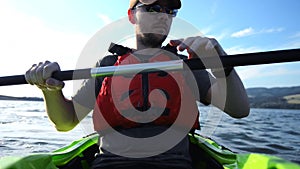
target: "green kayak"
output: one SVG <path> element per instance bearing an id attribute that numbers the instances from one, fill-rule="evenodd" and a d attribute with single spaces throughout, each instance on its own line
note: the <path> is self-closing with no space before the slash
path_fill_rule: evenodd
<path id="1" fill-rule="evenodd" d="M 235 153 L 208 138 L 196 134 L 194 135 L 189 135 L 191 146 L 191 152 L 194 168 L 209 169 L 221 168 L 228 169 L 300 169 L 300 165 L 288 161 L 278 157 L 268 155 L 251 153 L 241 154 Z M 98 134 L 92 134 L 73 142 L 67 146 L 61 148 L 50 153 L 38 154 L 34 154 L 23 157 L 4 157 L 0 159 L 0 169 L 72 169 L 88 169 L 98 149 L 97 143 L 98 139 Z"/>

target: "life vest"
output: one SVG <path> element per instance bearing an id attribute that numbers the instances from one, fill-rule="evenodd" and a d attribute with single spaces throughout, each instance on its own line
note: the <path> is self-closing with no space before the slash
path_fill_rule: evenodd
<path id="1" fill-rule="evenodd" d="M 93 116 L 94 127 L 95 131 L 103 131 L 108 129 L 109 125 L 114 128 L 129 128 L 138 127 L 144 125 L 158 125 L 171 126 L 176 119 L 180 110 L 192 111 L 184 113 L 196 113 L 198 117 L 198 110 L 196 103 L 196 101 L 188 87 L 182 74 L 177 71 L 167 73 L 162 71 L 150 73 L 142 73 L 134 75 L 120 75 L 104 78 L 101 89 L 96 100 Z M 135 56 L 131 53 L 126 54 L 118 57 L 118 59 L 114 66 L 142 63 L 141 59 Z M 150 57 L 146 62 L 154 62 L 169 61 L 175 59 L 162 53 L 161 55 Z M 193 128 L 198 130 L 199 126 L 198 118 L 197 117 L 194 122 Z M 147 120 L 147 118 L 151 120 L 154 117 L 153 121 L 145 123 L 136 122 L 140 119 Z M 187 120 L 181 119 L 180 126 L 187 126 Z M 158 117 L 156 113 L 160 114 Z"/>

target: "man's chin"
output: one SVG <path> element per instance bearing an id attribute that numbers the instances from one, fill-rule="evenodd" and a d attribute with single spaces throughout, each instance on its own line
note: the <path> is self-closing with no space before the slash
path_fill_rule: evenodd
<path id="1" fill-rule="evenodd" d="M 160 47 L 163 42 L 164 42 L 167 37 L 168 36 L 164 34 L 152 33 L 146 33 L 140 36 L 141 40 L 144 44 L 145 45 L 151 47 L 158 47 L 158 46 Z"/>

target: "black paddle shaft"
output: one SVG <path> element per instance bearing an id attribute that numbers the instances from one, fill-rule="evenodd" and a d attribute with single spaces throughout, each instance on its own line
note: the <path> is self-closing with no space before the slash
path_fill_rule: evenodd
<path id="1" fill-rule="evenodd" d="M 291 49 L 287 50 L 285 50 L 271 51 L 265 52 L 249 53 L 232 55 L 222 56 L 221 55 L 220 59 L 215 57 L 202 59 L 194 59 L 186 60 L 185 62 L 187 65 L 191 70 L 200 69 L 218 68 L 220 65 L 224 67 L 229 67 L 246 66 L 253 65 L 270 64 L 274 63 L 293 62 L 300 61 L 300 49 Z"/>
<path id="2" fill-rule="evenodd" d="M 233 67 L 240 66 L 255 65 L 276 63 L 291 62 L 300 61 L 300 49 L 291 49 L 287 50 L 283 50 L 263 52 L 251 53 L 222 56 L 220 58 L 216 57 L 212 57 L 200 59 L 194 59 L 184 60 L 184 61 L 190 70 L 205 69 L 223 67 Z M 70 70 L 66 71 L 54 72 L 52 77 L 63 81 L 70 80 L 87 79 L 91 78 L 91 72 L 90 74 L 91 69 L 81 69 L 77 70 Z M 26 80 L 24 75 L 17 75 L 13 76 L 0 77 L 0 86 L 27 84 Z"/>
<path id="3" fill-rule="evenodd" d="M 71 70 L 56 72 L 53 73 L 52 77 L 58 80 L 64 81 L 71 80 L 87 79 L 91 78 L 90 69 L 80 69 L 78 70 Z M 12 76 L 0 77 L 0 86 L 17 85 L 23 84 L 27 84 L 27 82 L 24 75 L 16 75 Z"/>

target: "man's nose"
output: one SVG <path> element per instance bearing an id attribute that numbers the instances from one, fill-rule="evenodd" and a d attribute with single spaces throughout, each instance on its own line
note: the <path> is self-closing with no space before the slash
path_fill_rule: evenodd
<path id="1" fill-rule="evenodd" d="M 160 20 L 166 20 L 172 17 L 172 16 L 166 13 L 157 13 L 157 18 Z"/>

